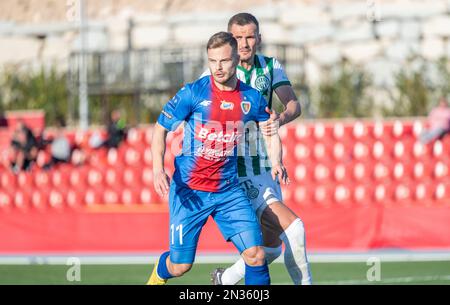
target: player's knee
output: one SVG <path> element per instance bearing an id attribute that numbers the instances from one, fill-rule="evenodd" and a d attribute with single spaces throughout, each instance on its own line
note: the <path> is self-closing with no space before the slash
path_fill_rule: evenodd
<path id="1" fill-rule="evenodd" d="M 257 246 L 246 249 L 242 254 L 242 255 L 247 265 L 254 266 L 259 266 L 264 265 L 265 261 L 265 253 L 262 247 L 258 246 Z"/>
<path id="2" fill-rule="evenodd" d="M 170 269 L 170 273 L 175 277 L 179 277 L 183 275 L 189 271 L 192 267 L 192 264 L 172 264 Z"/>

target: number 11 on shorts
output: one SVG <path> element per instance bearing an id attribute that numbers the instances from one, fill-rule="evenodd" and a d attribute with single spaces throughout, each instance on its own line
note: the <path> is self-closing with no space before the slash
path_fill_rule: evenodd
<path id="1" fill-rule="evenodd" d="M 178 225 L 175 229 L 175 225 L 173 223 L 171 226 L 171 244 L 173 245 L 175 243 L 174 240 L 175 235 L 175 231 L 179 232 L 179 244 L 182 245 L 183 245 L 183 226 L 182 224 Z"/>

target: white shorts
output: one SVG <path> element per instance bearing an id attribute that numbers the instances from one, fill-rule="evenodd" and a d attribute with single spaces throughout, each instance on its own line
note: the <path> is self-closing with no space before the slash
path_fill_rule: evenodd
<path id="1" fill-rule="evenodd" d="M 260 219 L 263 212 L 267 206 L 275 202 L 282 202 L 282 193 L 280 185 L 278 178 L 275 182 L 272 178 L 270 171 L 260 175 L 251 177 L 239 177 L 239 182 L 244 191 L 251 202 L 254 209 L 259 219 Z"/>

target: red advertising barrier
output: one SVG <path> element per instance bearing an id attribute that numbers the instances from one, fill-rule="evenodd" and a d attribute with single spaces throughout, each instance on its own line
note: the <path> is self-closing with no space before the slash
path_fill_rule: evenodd
<path id="1" fill-rule="evenodd" d="M 416 249 L 450 249 L 450 136 L 423 146 L 417 139 L 424 125 L 419 120 L 385 122 L 362 121 L 330 122 L 309 122 L 290 126 L 280 130 L 284 146 L 284 158 L 292 183 L 283 189 L 284 202 L 301 217 L 305 225 L 308 250 L 317 251 L 360 251 L 383 248 Z M 130 130 L 126 141 L 116 150 L 91 152 L 90 163 L 78 167 L 66 165 L 47 172 L 36 168 L 29 172 L 15 175 L 6 168 L 0 168 L 0 254 L 31 253 L 134 253 L 160 252 L 168 248 L 169 220 L 167 199 L 160 199 L 154 191 L 152 179 L 151 126 Z M 214 222 L 210 219 L 203 230 L 198 247 L 198 252 L 234 252 L 233 245 L 225 242 Z M 172 134 L 168 139 L 166 167 L 173 170 L 173 150 L 179 149 L 179 138 Z M 88 135 L 78 132 L 71 137 L 81 147 L 88 142 Z"/>
<path id="2" fill-rule="evenodd" d="M 51 253 L 140 253 L 159 252 L 168 249 L 169 219 L 167 212 L 50 212 L 43 213 L 34 211 L 26 213 L 0 213 L 0 254 Z M 449 231 L 450 207 L 431 208 L 427 207 L 368 207 L 346 208 L 323 208 L 295 209 L 305 223 L 308 250 L 316 251 L 332 251 L 336 250 L 361 251 L 380 248 L 417 249 L 450 249 L 450 236 Z M 199 241 L 198 251 L 204 253 L 219 253 L 236 251 L 231 243 L 226 243 L 220 232 L 211 218 L 204 228 Z"/>

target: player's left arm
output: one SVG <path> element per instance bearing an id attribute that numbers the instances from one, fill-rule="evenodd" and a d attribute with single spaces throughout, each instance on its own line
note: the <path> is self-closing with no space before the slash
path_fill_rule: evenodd
<path id="1" fill-rule="evenodd" d="M 166 195 L 169 191 L 170 179 L 166 172 L 164 168 L 164 158 L 166 147 L 166 139 L 168 132 L 168 130 L 157 122 L 156 121 L 153 132 L 151 147 L 153 159 L 154 188 L 158 194 L 162 197 Z"/>
<path id="2" fill-rule="evenodd" d="M 295 119 L 301 115 L 301 106 L 293 89 L 291 85 L 283 85 L 278 87 L 274 90 L 280 101 L 284 105 L 285 109 L 279 116 L 279 126 L 282 126 L 290 122 Z"/>
<path id="3" fill-rule="evenodd" d="M 287 173 L 287 171 L 283 164 L 282 159 L 282 148 L 281 139 L 277 131 L 273 133 L 267 134 L 262 133 L 264 142 L 267 149 L 268 156 L 272 166 L 272 177 L 275 181 L 276 176 L 279 177 L 283 184 L 289 184 L 290 182 Z M 268 125 L 268 122 L 273 119 L 273 112 L 272 115 L 268 107 L 267 102 L 261 94 L 260 96 L 259 107 L 257 119 L 260 125 Z"/>
<path id="4" fill-rule="evenodd" d="M 283 105 L 285 109 L 281 114 L 277 114 L 273 109 L 271 115 L 271 120 L 269 120 L 268 124 L 261 126 L 262 132 L 266 134 L 272 134 L 277 131 L 278 128 L 290 122 L 295 119 L 301 115 L 301 106 L 296 95 L 286 74 L 280 62 L 273 57 L 273 80 L 272 87 L 275 93 Z"/>
<path id="5" fill-rule="evenodd" d="M 287 174 L 287 171 L 283 164 L 282 159 L 282 147 L 281 140 L 279 136 L 278 132 L 271 135 L 264 135 L 263 133 L 263 138 L 265 142 L 267 148 L 268 156 L 272 166 L 272 177 L 274 180 L 278 176 L 283 184 L 289 184 L 290 182 L 289 178 Z"/>

